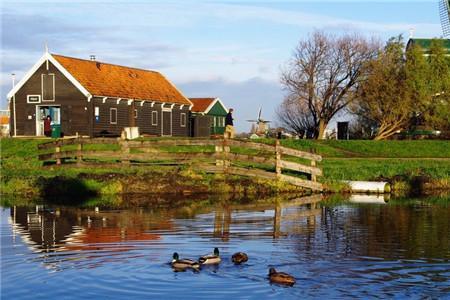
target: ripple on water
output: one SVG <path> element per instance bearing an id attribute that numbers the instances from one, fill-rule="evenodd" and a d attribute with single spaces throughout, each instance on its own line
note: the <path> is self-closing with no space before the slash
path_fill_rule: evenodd
<path id="1" fill-rule="evenodd" d="M 369 206 L 342 206 L 328 207 L 324 204 L 320 209 L 309 207 L 292 207 L 281 210 L 281 220 L 275 220 L 275 210 L 255 207 L 229 211 L 212 207 L 190 219 L 181 219 L 165 211 L 163 222 L 158 211 L 105 211 L 105 222 L 99 217 L 92 217 L 89 225 L 83 211 L 72 208 L 62 208 L 59 216 L 47 216 L 39 219 L 27 214 L 27 209 L 17 209 L 18 213 L 13 227 L 10 216 L 12 212 L 8 209 L 2 210 L 1 231 L 2 295 L 6 299 L 60 298 L 65 299 L 107 298 L 160 299 L 261 299 L 270 297 L 283 299 L 314 298 L 334 299 L 351 298 L 445 298 L 450 290 L 450 256 L 448 230 L 437 230 L 437 226 L 450 227 L 450 209 L 427 207 L 416 211 L 407 206 L 384 206 L 373 209 Z M 204 267 L 200 272 L 173 272 L 169 264 L 174 250 L 184 257 L 196 259 L 201 255 L 211 253 L 215 246 L 220 247 L 222 262 L 219 266 Z M 267 274 L 270 266 L 293 275 L 298 280 L 294 288 L 270 284 Z M 231 263 L 231 255 L 239 250 L 249 253 L 249 262 L 238 266 Z M 420 220 L 427 223 L 415 229 L 402 224 L 383 227 L 388 220 L 397 220 L 398 215 L 402 215 L 401 223 L 416 224 L 411 220 Z M 434 229 L 433 240 L 426 235 L 412 233 Z M 432 209 L 433 218 L 420 218 L 421 214 L 428 215 Z M 37 220 L 46 221 L 36 225 Z M 436 247 L 428 247 L 432 242 Z"/>

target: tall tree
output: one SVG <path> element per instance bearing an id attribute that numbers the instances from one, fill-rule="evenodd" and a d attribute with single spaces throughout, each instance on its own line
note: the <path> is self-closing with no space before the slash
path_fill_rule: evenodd
<path id="1" fill-rule="evenodd" d="M 374 58 L 379 48 L 378 43 L 372 40 L 368 40 L 355 34 L 348 34 L 337 37 L 316 30 L 308 39 L 300 41 L 294 52 L 293 56 L 288 63 L 286 68 L 282 71 L 281 82 L 288 94 L 284 104 L 279 108 L 279 116 L 290 116 L 281 120 L 283 124 L 292 119 L 313 122 L 315 138 L 323 138 L 325 129 L 332 118 L 340 111 L 345 108 L 355 99 L 357 87 L 364 77 L 365 63 Z M 305 114 L 296 118 L 292 113 Z M 293 105 L 298 108 L 292 110 Z M 289 108 L 293 111 L 285 111 Z M 297 126 L 292 123 L 292 127 Z"/>
<path id="2" fill-rule="evenodd" d="M 430 89 L 429 93 L 431 99 L 428 100 L 428 105 L 424 111 L 425 119 L 428 125 L 436 129 L 450 130 L 450 58 L 448 55 L 448 50 L 444 48 L 442 41 L 436 39 L 431 42 L 428 58 L 430 71 L 428 80 Z"/>
<path id="3" fill-rule="evenodd" d="M 406 87 L 409 91 L 412 98 L 412 102 L 414 105 L 411 112 L 412 116 L 411 124 L 414 125 L 420 124 L 424 118 L 424 111 L 426 111 L 430 103 L 432 94 L 429 80 L 430 74 L 430 68 L 425 56 L 422 48 L 418 45 L 412 44 L 406 51 L 405 71 L 406 81 Z"/>
<path id="4" fill-rule="evenodd" d="M 360 99 L 353 108 L 353 111 L 376 124 L 378 128 L 375 138 L 377 140 L 385 139 L 404 129 L 408 126 L 411 119 L 411 114 L 414 109 L 416 96 L 410 92 L 408 85 L 412 84 L 407 77 L 407 70 L 403 52 L 404 46 L 403 40 L 401 36 L 390 39 L 383 51 L 380 52 L 377 58 L 373 60 L 366 66 L 369 73 L 364 83 L 360 85 L 358 94 Z"/>

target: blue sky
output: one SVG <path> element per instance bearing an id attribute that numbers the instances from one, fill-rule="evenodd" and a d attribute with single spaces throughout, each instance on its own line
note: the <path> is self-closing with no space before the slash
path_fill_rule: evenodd
<path id="1" fill-rule="evenodd" d="M 2 57 L 1 80 L 1 107 L 6 108 L 6 95 L 11 86 L 10 73 L 16 73 L 18 81 L 43 53 L 45 41 L 49 45 L 50 52 L 87 59 L 94 53 L 100 61 L 160 71 L 176 84 L 187 97 L 220 97 L 227 106 L 235 108 L 238 131 L 248 130 L 251 125 L 244 120 L 255 118 L 259 107 L 263 106 L 263 116 L 269 119 L 275 119 L 275 110 L 283 99 L 284 94 L 279 83 L 280 69 L 290 57 L 297 43 L 315 29 L 339 34 L 343 32 L 357 32 L 384 40 L 394 35 L 402 34 L 408 38 L 411 27 L 415 29 L 415 37 L 438 37 L 442 34 L 439 22 L 438 0 L 419 1 L 135 1 L 1 1 L 1 47 Z"/>

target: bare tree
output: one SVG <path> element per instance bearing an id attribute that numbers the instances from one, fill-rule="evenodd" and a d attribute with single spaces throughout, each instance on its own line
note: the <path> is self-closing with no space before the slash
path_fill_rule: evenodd
<path id="1" fill-rule="evenodd" d="M 301 41 L 296 48 L 293 55 L 286 68 L 282 71 L 281 82 L 288 94 L 287 98 L 280 109 L 279 116 L 289 116 L 293 120 L 299 120 L 292 115 L 295 111 L 305 114 L 302 118 L 314 124 L 315 138 L 323 138 L 326 127 L 335 114 L 346 107 L 355 99 L 357 87 L 364 77 L 365 63 L 375 57 L 380 47 L 380 43 L 373 40 L 368 40 L 356 34 L 348 34 L 336 37 L 316 30 L 307 40 Z M 292 109 L 293 105 L 299 107 L 293 112 L 285 112 L 286 108 Z M 286 105 L 287 100 L 290 104 Z"/>
<path id="2" fill-rule="evenodd" d="M 294 132 L 301 137 L 312 137 L 316 136 L 316 130 L 314 121 L 311 115 L 308 110 L 308 107 L 303 103 L 298 101 L 294 98 L 288 96 L 283 102 L 276 112 L 281 125 L 290 131 Z"/>

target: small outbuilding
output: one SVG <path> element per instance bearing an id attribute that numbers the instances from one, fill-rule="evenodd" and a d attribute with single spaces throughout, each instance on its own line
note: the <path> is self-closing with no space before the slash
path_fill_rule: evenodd
<path id="1" fill-rule="evenodd" d="M 450 56 L 450 39 L 439 39 L 419 38 L 410 38 L 408 42 L 406 48 L 408 51 L 413 45 L 417 46 L 421 46 L 420 47 L 423 52 L 425 56 L 428 56 L 433 41 L 436 40 L 440 42 L 446 52 L 446 56 Z"/>
<path id="2" fill-rule="evenodd" d="M 52 54 L 46 52 L 19 82 L 8 94 L 10 117 L 10 131 L 13 136 L 44 136 L 44 117 L 51 116 L 52 125 L 57 127 L 63 135 L 70 136 L 76 135 L 95 136 L 119 136 L 125 127 L 138 127 L 140 134 L 156 136 L 189 136 L 189 117 L 192 104 L 168 79 L 159 72 L 111 64 L 98 61 L 94 59 L 87 60 Z"/>
<path id="3" fill-rule="evenodd" d="M 199 136 L 222 135 L 224 134 L 225 126 L 225 118 L 228 112 L 227 108 L 225 106 L 219 98 L 189 98 L 193 105 L 191 110 L 192 114 L 191 122 L 192 126 L 192 136 Z"/>

